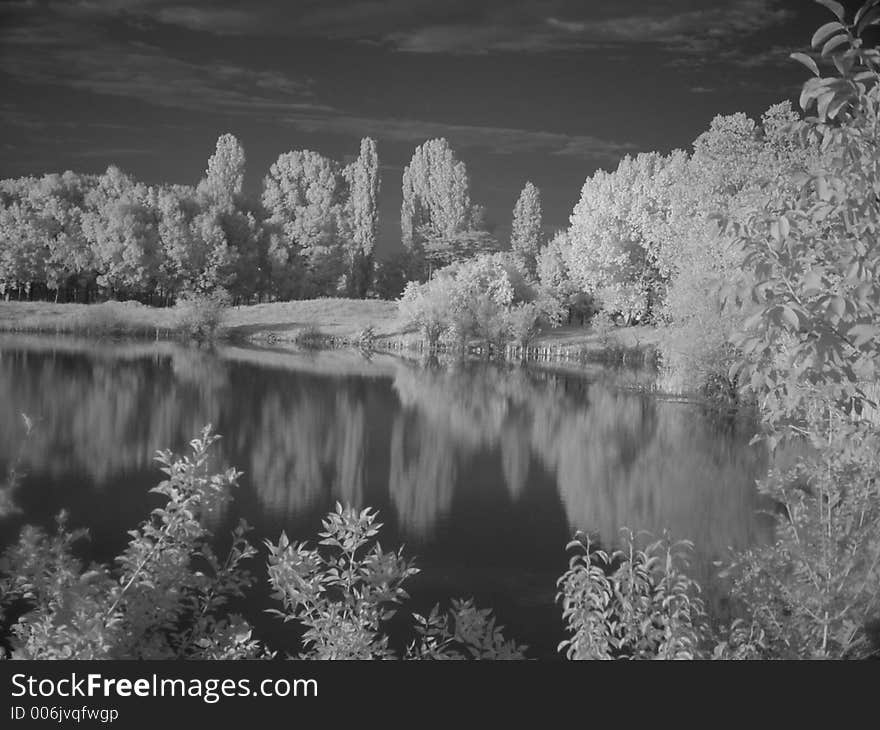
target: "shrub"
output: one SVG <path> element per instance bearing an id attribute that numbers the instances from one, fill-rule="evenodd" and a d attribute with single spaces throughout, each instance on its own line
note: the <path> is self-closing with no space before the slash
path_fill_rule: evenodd
<path id="1" fill-rule="evenodd" d="M 217 439 L 208 426 L 191 444 L 192 456 L 174 460 L 169 452 L 161 452 L 157 458 L 168 478 L 152 490 L 168 500 L 132 533 L 127 547 L 112 567 L 98 564 L 85 565 L 76 557 L 75 544 L 87 537 L 87 530 L 68 531 L 64 514 L 59 516 L 56 534 L 25 526 L 17 544 L 5 554 L 1 567 L 0 593 L 4 607 L 24 603 L 26 610 L 11 627 L 12 657 L 23 659 L 182 659 L 249 658 L 263 655 L 259 645 L 252 639 L 250 626 L 242 618 L 226 613 L 228 601 L 242 595 L 254 580 L 241 565 L 255 554 L 246 537 L 249 528 L 243 523 L 236 528 L 228 556 L 221 561 L 211 548 L 211 535 L 199 519 L 222 508 L 240 474 L 233 469 L 211 476 L 207 470 L 208 448 Z"/>
<path id="2" fill-rule="evenodd" d="M 880 248 L 876 234 L 880 221 L 877 192 L 880 175 L 876 133 L 880 112 L 880 51 L 864 46 L 861 36 L 870 26 L 880 24 L 874 0 L 868 1 L 849 24 L 837 3 L 822 3 L 838 16 L 814 35 L 814 46 L 832 59 L 837 75 L 823 79 L 814 60 L 803 54 L 793 54 L 815 74 L 804 86 L 800 100 L 805 111 L 816 111 L 797 128 L 803 143 L 822 151 L 793 181 L 795 192 L 781 200 L 768 199 L 742 222 L 731 224 L 745 252 L 745 263 L 754 281 L 739 293 L 755 311 L 734 338 L 742 354 L 731 371 L 759 404 L 768 443 L 774 447 L 782 438 L 799 442 L 807 453 L 792 471 L 771 474 L 761 487 L 778 501 L 782 512 L 774 544 L 745 552 L 731 568 L 733 589 L 766 639 L 763 655 L 787 657 L 856 657 L 879 653 L 876 628 L 880 619 L 880 467 L 877 455 L 880 437 L 875 424 L 862 418 L 867 409 L 864 381 L 876 381 L 880 362 Z"/>
<path id="3" fill-rule="evenodd" d="M 772 472 L 758 487 L 775 501 L 784 517 L 778 521 L 775 541 L 740 553 L 726 571 L 732 578 L 732 594 L 744 607 L 759 631 L 763 642 L 754 653 L 773 658 L 857 658 L 880 654 L 880 643 L 870 628 L 880 620 L 880 487 L 877 476 L 880 472 L 880 436 L 871 426 L 846 424 L 826 411 L 826 439 L 784 473 Z"/>
<path id="4" fill-rule="evenodd" d="M 418 328 L 429 349 L 435 349 L 442 336 L 450 327 L 449 315 L 451 308 L 452 292 L 450 279 L 438 272 L 433 279 L 423 285 L 412 281 L 407 284 L 399 301 L 399 309 L 402 319 Z"/>
<path id="5" fill-rule="evenodd" d="M 87 530 L 68 530 L 63 512 L 58 518 L 54 535 L 28 525 L 0 563 L 0 616 L 19 615 L 7 629 L 12 659 L 247 659 L 273 656 L 254 638 L 249 623 L 228 610 L 230 600 L 243 597 L 256 581 L 245 566 L 257 553 L 247 538 L 250 528 L 243 522 L 235 529 L 229 554 L 221 561 L 211 549 L 212 534 L 204 525 L 205 519 L 223 509 L 241 473 L 233 469 L 211 475 L 208 470 L 208 451 L 217 438 L 208 426 L 191 444 L 192 456 L 175 459 L 166 451 L 156 457 L 168 478 L 152 490 L 168 500 L 130 534 L 132 539 L 113 565 L 85 564 L 77 557 L 77 544 L 88 537 Z M 275 613 L 305 628 L 303 659 L 394 658 L 385 629 L 388 621 L 408 596 L 402 583 L 419 571 L 399 552 L 384 552 L 375 540 L 381 526 L 371 510 L 356 511 L 338 506 L 325 520 L 318 548 L 290 542 L 283 533 L 277 544 L 268 543 L 268 579 L 284 609 Z M 477 609 L 472 601 L 453 601 L 451 610 L 443 615 L 436 606 L 427 617 L 414 614 L 413 638 L 400 656 L 407 659 L 522 658 L 526 648 L 505 639 L 490 610 Z"/>
<path id="6" fill-rule="evenodd" d="M 376 540 L 381 527 L 376 521 L 376 512 L 366 509 L 358 512 L 337 503 L 335 510 L 325 518 L 318 545 L 312 549 L 304 543 L 292 543 L 283 532 L 277 543 L 268 542 L 269 581 L 283 609 L 273 612 L 287 622 L 293 621 L 305 626 L 303 659 L 369 659 L 398 658 L 389 646 L 389 637 L 383 630 L 408 597 L 403 585 L 406 580 L 419 572 L 401 551 L 384 552 Z M 443 616 L 436 605 L 428 617 L 414 615 L 416 637 L 407 647 L 404 659 L 448 659 L 452 658 L 505 659 L 523 658 L 525 648 L 505 639 L 490 611 L 477 609 L 471 601 L 454 601 L 451 612 Z"/>
<path id="7" fill-rule="evenodd" d="M 567 547 L 574 552 L 568 569 L 558 581 L 559 591 L 557 599 L 563 606 L 563 615 L 570 637 L 559 644 L 559 649 L 570 659 L 692 659 L 701 657 L 702 643 L 706 635 L 705 613 L 697 584 L 683 572 L 687 564 L 686 556 L 693 546 L 688 542 L 671 543 L 668 537 L 637 550 L 632 532 L 624 531 L 623 547 L 610 553 L 597 549 L 586 536 L 579 535 Z"/>
<path id="8" fill-rule="evenodd" d="M 178 319 L 178 327 L 184 333 L 198 341 L 209 341 L 215 339 L 221 332 L 223 323 L 226 317 L 231 298 L 225 290 L 218 289 L 210 294 L 204 295 L 193 295 L 182 299 L 177 303 Z"/>
<path id="9" fill-rule="evenodd" d="M 424 284 L 410 283 L 400 301 L 400 313 L 404 320 L 419 327 L 429 347 L 433 349 L 445 335 L 453 347 L 463 348 L 470 339 L 476 339 L 487 346 L 487 350 L 501 349 L 511 337 L 511 327 L 515 325 L 518 338 L 533 336 L 539 317 L 555 324 L 560 318 L 558 301 L 546 297 L 541 305 L 518 310 L 534 299 L 535 293 L 506 254 L 485 254 L 448 266 L 434 273 L 432 279 Z"/>

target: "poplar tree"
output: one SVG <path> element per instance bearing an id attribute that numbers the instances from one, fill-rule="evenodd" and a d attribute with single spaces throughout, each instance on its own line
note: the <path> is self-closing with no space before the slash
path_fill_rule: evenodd
<path id="1" fill-rule="evenodd" d="M 381 183 L 376 142 L 370 138 L 362 138 L 360 146 L 360 153 L 357 159 L 342 172 L 349 187 L 346 209 L 349 232 L 347 286 L 349 294 L 361 298 L 365 296 L 372 276 L 374 251 L 378 230 L 378 199 Z"/>
<path id="2" fill-rule="evenodd" d="M 539 190 L 532 182 L 527 181 L 521 192 L 514 208 L 511 235 L 511 247 L 517 267 L 526 279 L 532 281 L 536 280 L 537 259 L 542 243 L 543 232 L 541 199 Z"/>

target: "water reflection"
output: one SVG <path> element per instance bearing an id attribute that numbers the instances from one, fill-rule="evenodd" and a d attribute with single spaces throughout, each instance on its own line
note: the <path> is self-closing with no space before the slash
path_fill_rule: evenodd
<path id="1" fill-rule="evenodd" d="M 47 491 L 47 512 L 94 493 L 112 496 L 122 524 L 125 494 L 140 494 L 155 478 L 154 453 L 157 448 L 180 448 L 208 421 L 223 435 L 218 466 L 234 465 L 245 471 L 243 506 L 250 520 L 314 533 L 318 515 L 337 500 L 357 506 L 379 506 L 393 537 L 454 554 L 466 540 L 518 540 L 551 545 L 558 570 L 564 565 L 562 546 L 573 529 L 587 529 L 610 543 L 622 525 L 694 539 L 700 549 L 696 569 L 705 583 L 713 561 L 729 547 L 741 547 L 760 539 L 767 529 L 756 517 L 754 481 L 766 467 L 762 453 L 748 446 L 749 425 L 715 420 L 693 406 L 661 401 L 584 378 L 480 365 L 456 369 L 422 368 L 381 355 L 369 362 L 338 353 L 303 356 L 229 348 L 214 352 L 163 344 L 106 345 L 9 337 L 0 339 L 0 462 L 4 472 L 20 445 L 20 411 L 42 419 L 23 455 L 30 484 L 66 482 L 80 486 Z M 484 530 L 463 531 L 477 519 Z"/>

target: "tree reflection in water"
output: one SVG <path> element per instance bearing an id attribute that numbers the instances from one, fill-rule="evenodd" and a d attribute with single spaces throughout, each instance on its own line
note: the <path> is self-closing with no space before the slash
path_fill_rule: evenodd
<path id="1" fill-rule="evenodd" d="M 438 524 L 454 524 L 467 517 L 468 497 L 483 491 L 495 505 L 484 514 L 488 536 L 525 501 L 560 511 L 569 533 L 584 528 L 610 544 L 622 526 L 694 540 L 698 548 L 695 577 L 708 584 L 714 560 L 724 556 L 728 547 L 741 547 L 766 537 L 766 525 L 754 515 L 759 504 L 753 484 L 767 465 L 761 449 L 749 447 L 750 425 L 714 417 L 694 405 L 666 402 L 579 377 L 481 365 L 453 368 L 421 367 L 381 355 L 368 362 L 346 355 L 284 356 L 240 349 L 213 352 L 163 343 L 128 345 L 63 344 L 34 338 L 5 338 L 0 341 L 0 470 L 3 474 L 20 441 L 20 412 L 41 418 L 23 457 L 27 483 L 73 480 L 115 505 L 125 489 L 143 489 L 156 475 L 153 458 L 157 448 L 180 448 L 208 421 L 222 434 L 220 466 L 234 465 L 244 471 L 245 503 L 275 526 L 303 525 L 313 535 L 318 515 L 336 500 L 358 507 L 378 506 L 399 539 L 424 545 L 451 538 L 437 533 Z M 514 528 L 523 541 L 559 540 L 559 573 L 564 566 L 564 535 L 546 534 L 540 524 L 529 525 L 529 505 Z M 54 490 L 55 510 L 79 498 L 72 488 L 67 497 Z"/>

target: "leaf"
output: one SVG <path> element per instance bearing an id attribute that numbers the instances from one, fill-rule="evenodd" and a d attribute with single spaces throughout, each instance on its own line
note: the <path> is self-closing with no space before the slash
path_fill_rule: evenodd
<path id="1" fill-rule="evenodd" d="M 788 220 L 785 216 L 781 216 L 779 220 L 779 232 L 782 238 L 783 239 L 788 238 L 790 231 L 790 224 Z"/>
<path id="2" fill-rule="evenodd" d="M 854 23 L 858 24 L 862 18 L 864 14 L 869 12 L 873 7 L 880 3 L 880 0 L 866 0 L 857 12 L 854 19 Z"/>
<path id="3" fill-rule="evenodd" d="M 846 308 L 846 304 L 844 299 L 840 296 L 834 296 L 830 298 L 828 307 L 831 311 L 839 317 L 843 315 Z"/>
<path id="4" fill-rule="evenodd" d="M 875 7 L 880 0 L 872 0 L 860 8 L 855 18 L 856 28 L 856 33 L 860 36 L 866 28 L 877 23 L 880 18 L 880 8 Z"/>
<path id="5" fill-rule="evenodd" d="M 794 310 L 784 305 L 781 309 L 781 318 L 793 329 L 797 329 L 799 326 L 799 320 Z"/>
<path id="6" fill-rule="evenodd" d="M 812 72 L 816 77 L 820 77 L 820 71 L 814 59 L 807 54 L 798 52 L 790 54 L 790 58 L 799 62 Z"/>
<path id="7" fill-rule="evenodd" d="M 820 27 L 814 34 L 811 41 L 812 48 L 818 48 L 824 43 L 833 35 L 841 31 L 845 31 L 845 28 L 840 21 L 831 21 Z"/>
<path id="8" fill-rule="evenodd" d="M 880 326 L 872 324 L 860 324 L 854 326 L 848 330 L 847 337 L 851 339 L 854 346 L 859 348 L 867 342 L 880 336 Z"/>
<path id="9" fill-rule="evenodd" d="M 850 95 L 846 93 L 835 94 L 828 106 L 827 113 L 828 118 L 835 119 L 846 106 L 848 106 L 851 100 Z"/>
<path id="10" fill-rule="evenodd" d="M 829 9 L 838 19 L 841 23 L 844 22 L 845 16 L 845 10 L 842 4 L 833 0 L 816 0 L 816 2 Z"/>
<path id="11" fill-rule="evenodd" d="M 828 41 L 823 47 L 821 53 L 822 57 L 827 57 L 832 51 L 849 41 L 849 37 L 845 35 L 838 35 Z"/>
<path id="12" fill-rule="evenodd" d="M 832 91 L 824 92 L 818 99 L 817 104 L 817 113 L 821 121 L 827 119 L 828 114 L 828 110 L 832 101 L 836 94 Z"/>

